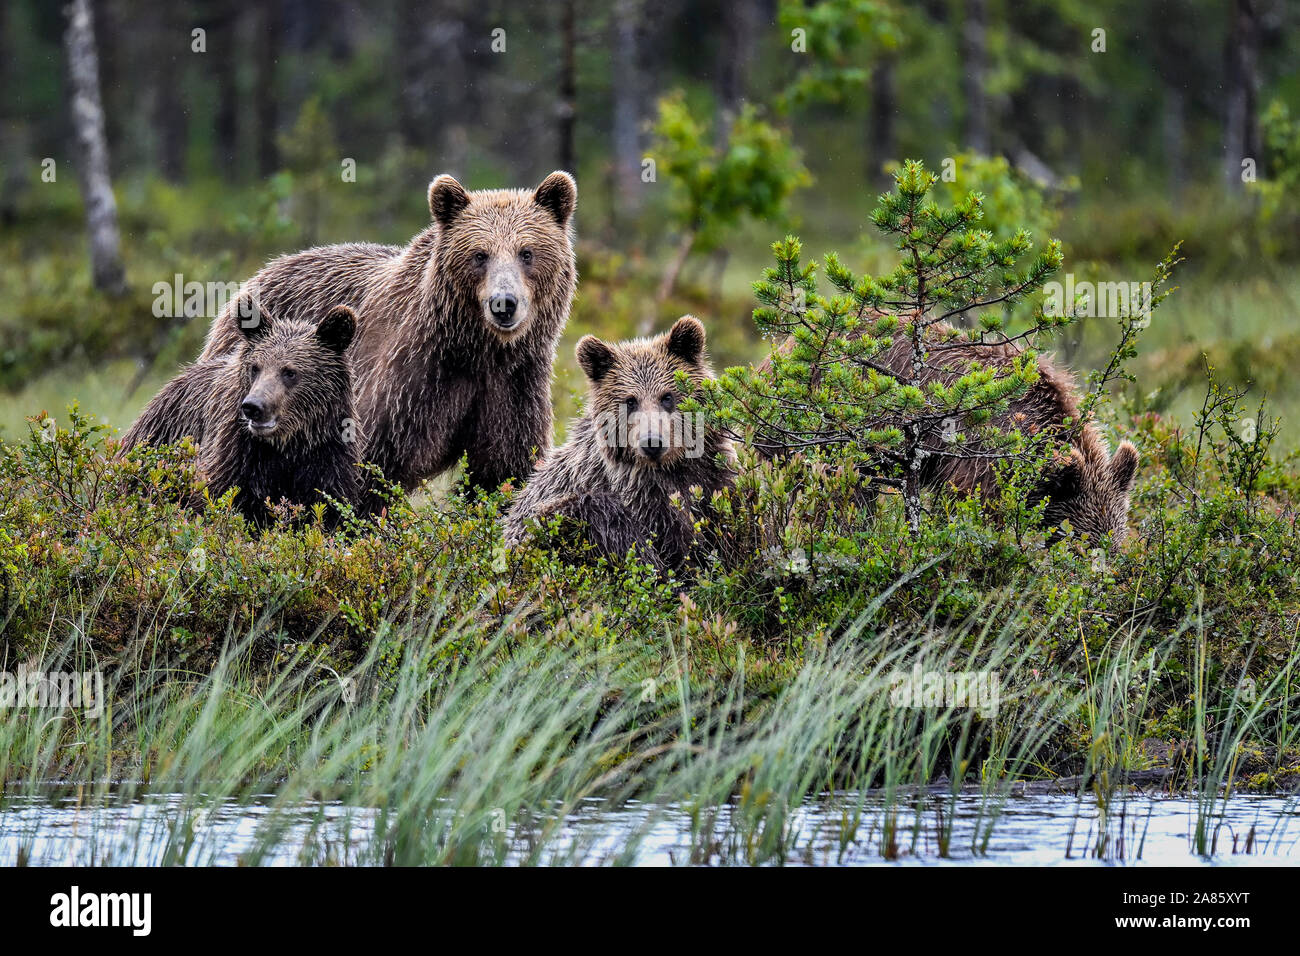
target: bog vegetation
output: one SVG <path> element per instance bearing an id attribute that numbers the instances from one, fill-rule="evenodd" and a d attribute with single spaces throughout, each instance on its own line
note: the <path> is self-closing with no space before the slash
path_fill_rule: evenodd
<path id="1" fill-rule="evenodd" d="M 1109 791 L 1135 772 L 1161 768 L 1169 786 L 1217 797 L 1222 787 L 1294 788 L 1299 543 L 1295 459 L 1276 450 L 1277 422 L 1207 369 L 1203 406 L 1189 427 L 1093 399 L 1088 408 L 1111 438 L 1134 441 L 1143 456 L 1127 541 L 1117 548 L 1066 527 L 1046 529 L 1025 494 L 1043 460 L 1014 435 L 1001 458 L 996 496 L 858 494 L 871 475 L 898 475 L 909 422 L 941 416 L 979 423 L 1025 388 L 1032 362 L 997 373 L 975 367 L 955 387 L 903 388 L 843 356 L 883 345 L 895 324 L 874 311 L 868 338 L 846 336 L 857 305 L 882 306 L 882 289 L 917 288 L 916 262 L 877 278 L 855 276 L 833 255 L 825 263 L 835 294 L 823 298 L 794 238 L 775 243 L 776 265 L 758 285 L 760 325 L 769 329 L 797 286 L 807 293 L 796 339 L 835 342 L 816 382 L 796 369 L 807 349 L 775 359 L 776 379 L 738 366 L 692 404 L 745 437 L 769 425 L 780 406 L 809 434 L 851 436 L 767 459 L 743 450 L 738 487 L 715 503 L 737 553 L 700 562 L 680 578 L 582 552 L 503 547 L 497 521 L 514 491 L 475 492 L 463 481 L 409 498 L 394 489 L 380 518 L 351 517 L 327 534 L 323 507 L 291 513 L 263 533 L 245 523 L 228 494 L 195 510 L 179 503 L 202 495 L 189 443 L 112 457 L 113 431 L 74 405 L 62 420 L 34 417 L 25 439 L 0 446 L 0 536 L 9 660 L 36 670 L 105 670 L 110 710 L 101 721 L 7 710 L 0 725 L 0 773 L 18 792 L 40 779 L 187 792 L 195 805 L 274 790 L 286 804 L 325 792 L 379 811 L 378 840 L 343 852 L 314 831 L 303 852 L 397 862 L 544 859 L 567 811 L 586 801 L 647 798 L 708 807 L 736 802 L 725 831 L 740 844 L 717 848 L 709 820 L 697 832 L 702 858 L 764 860 L 792 852 L 789 814 L 823 792 L 942 785 L 950 795 L 973 785 L 997 800 L 1014 780 L 1068 778 Z M 967 335 L 998 334 L 1022 319 L 993 289 L 1036 290 L 1060 262 L 1055 244 L 1035 258 L 1023 232 L 999 242 L 980 226 L 980 196 L 943 208 L 928 198 L 936 180 L 918 164 L 907 164 L 875 220 L 906 247 L 925 231 L 900 227 L 899 204 L 953 238 L 966 266 L 997 265 L 1002 283 L 949 287 L 944 302 L 1000 300 Z M 910 675 L 997 675 L 998 700 L 897 699 Z M 1116 319 L 1114 360 L 1093 384 L 1125 367 L 1151 314 Z M 193 849 L 179 830 L 168 842 L 182 860 Z M 1028 306 L 1027 327 L 1047 334 L 1041 310 Z M 953 268 L 942 253 L 920 271 Z M 871 837 L 898 851 L 896 832 Z"/>
<path id="2" fill-rule="evenodd" d="M 843 808 L 842 840 L 866 839 L 886 857 L 916 849 L 923 817 L 938 819 L 938 853 L 949 853 L 953 799 L 964 787 L 986 797 L 991 821 L 1014 781 L 1060 782 L 1108 812 L 1126 780 L 1153 780 L 1201 800 L 1195 849 L 1210 852 L 1214 803 L 1241 788 L 1295 793 L 1300 622 L 1297 332 L 1300 128 L 1295 118 L 1294 30 L 1220 20 L 1244 5 L 1194 0 L 1137 11 L 1117 0 L 1099 5 L 1112 52 L 1089 50 L 1093 16 L 1068 5 L 1021 12 L 1002 6 L 783 0 L 766 26 L 753 3 L 601 5 L 568 2 L 554 24 L 502 3 L 370 4 L 363 24 L 349 5 L 314 33 L 301 4 L 238 4 L 212 28 L 207 58 L 156 56 L 189 30 L 182 3 L 145 18 L 133 0 L 94 5 L 126 287 L 119 297 L 94 289 L 61 104 L 58 10 L 22 0 L 5 7 L 0 258 L 0 672 L 101 671 L 108 686 L 105 714 L 0 707 L 0 811 L 66 786 L 78 806 L 174 793 L 179 804 L 161 820 L 165 863 L 213 859 L 202 820 L 228 804 L 270 804 L 245 862 L 266 862 L 289 846 L 302 862 L 479 862 L 631 859 L 656 818 L 618 844 L 559 841 L 578 808 L 675 805 L 691 815 L 690 862 L 793 860 L 806 845 L 798 810 L 812 801 Z M 265 531 L 248 526 L 228 495 L 204 501 L 190 444 L 113 456 L 115 439 L 156 388 L 199 351 L 208 322 L 157 305 L 253 275 L 269 256 L 328 241 L 405 242 L 428 223 L 417 189 L 445 167 L 475 187 L 531 182 L 541 155 L 578 173 L 580 287 L 557 364 L 557 420 L 582 401 L 571 346 L 585 332 L 612 339 L 659 330 L 687 311 L 704 318 L 719 379 L 688 406 L 745 441 L 737 487 L 717 504 L 733 550 L 669 578 L 636 561 L 502 545 L 498 521 L 516 489 L 479 493 L 454 477 L 327 532 L 324 511 L 289 508 Z M 986 431 L 997 411 L 1032 383 L 1033 365 L 971 370 L 938 390 L 863 371 L 914 315 L 945 316 L 958 335 L 1023 339 L 1087 375 L 1085 408 L 1112 448 L 1127 439 L 1142 456 L 1125 542 L 1045 526 L 1027 491 L 1059 448 Z M 998 490 L 982 499 L 917 488 L 914 452 L 950 423 L 955 448 L 977 440 L 997 451 Z M 1043 311 L 1042 283 L 1151 280 L 1155 310 L 1079 319 Z M 913 675 L 997 675 L 997 704 L 897 698 Z M 87 859 L 130 863 L 141 843 L 94 839 Z M 1234 127 L 1222 103 L 1259 89 L 1259 112 Z M 374 838 L 355 845 L 326 806 L 365 818 Z M 41 862 L 39 832 L 20 838 L 17 862 Z M 510 55 L 490 54 L 484 40 L 505 22 Z M 1225 34 L 1233 62 L 1260 75 L 1219 75 Z M 1258 146 L 1253 182 L 1243 180 L 1237 153 Z M 699 44 L 724 51 L 706 83 Z M 45 155 L 58 157 L 58 176 L 36 182 Z M 415 12 L 456 29 L 412 29 Z M 944 175 L 893 159 L 910 151 Z M 536 80 L 562 63 L 555 89 Z M 765 442 L 798 454 L 756 455 Z"/>

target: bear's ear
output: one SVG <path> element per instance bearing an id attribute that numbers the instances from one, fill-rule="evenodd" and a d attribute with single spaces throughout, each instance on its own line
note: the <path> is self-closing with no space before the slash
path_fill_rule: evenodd
<path id="1" fill-rule="evenodd" d="M 669 354 L 691 365 L 697 365 L 701 363 L 705 345 L 705 331 L 701 322 L 693 316 L 688 315 L 680 318 L 673 326 L 668 334 L 667 347 Z"/>
<path id="2" fill-rule="evenodd" d="M 470 201 L 469 195 L 457 180 L 449 174 L 441 174 L 431 182 L 428 193 L 428 201 L 431 215 L 438 224 L 445 227 L 450 225 L 468 205 Z"/>
<path id="3" fill-rule="evenodd" d="M 591 383 L 599 383 L 615 364 L 616 356 L 613 349 L 606 343 L 591 335 L 586 335 L 578 343 L 575 350 L 577 361 Z"/>
<path id="4" fill-rule="evenodd" d="M 356 315 L 350 307 L 340 305 L 333 308 L 318 325 L 316 335 L 321 344 L 332 351 L 340 354 L 345 351 L 353 339 L 356 327 Z"/>
<path id="5" fill-rule="evenodd" d="M 248 342 L 255 342 L 262 338 L 270 331 L 271 319 L 269 312 L 263 310 L 255 300 L 244 299 L 240 302 L 240 306 L 236 311 L 238 329 Z"/>
<path id="6" fill-rule="evenodd" d="M 1130 492 L 1136 477 L 1136 471 L 1140 456 L 1132 443 L 1126 441 L 1121 443 L 1111 460 L 1110 465 L 1113 479 L 1117 488 L 1121 490 L 1126 494 Z"/>
<path id="7" fill-rule="evenodd" d="M 546 177 L 534 192 L 534 201 L 540 206 L 550 212 L 561 227 L 567 226 L 573 214 L 576 204 L 577 189 L 575 180 L 568 172 L 556 171 Z"/>
<path id="8" fill-rule="evenodd" d="M 1086 463 L 1081 451 L 1073 448 L 1068 458 L 1050 464 L 1044 472 L 1040 489 L 1043 495 L 1057 502 L 1069 501 L 1080 493 Z"/>

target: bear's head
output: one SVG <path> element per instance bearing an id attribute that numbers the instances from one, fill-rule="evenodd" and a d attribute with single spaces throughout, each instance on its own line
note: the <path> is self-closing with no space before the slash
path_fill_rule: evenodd
<path id="1" fill-rule="evenodd" d="M 468 192 L 451 175 L 440 175 L 430 184 L 428 196 L 430 211 L 438 227 L 438 270 L 456 294 L 481 315 L 486 328 L 504 343 L 521 338 L 539 315 L 558 316 L 561 323 L 566 317 L 576 277 L 571 230 L 577 195 L 576 181 L 567 172 L 554 171 L 534 190 L 487 190 Z"/>
<path id="2" fill-rule="evenodd" d="M 1108 535 L 1111 547 L 1119 545 L 1126 538 L 1130 496 L 1135 480 L 1139 456 L 1135 447 L 1127 441 L 1120 444 L 1112 457 L 1102 441 L 1084 451 L 1077 447 L 1072 449 L 1068 458 L 1048 468 L 1037 490 L 1036 500 L 1047 499 L 1043 520 L 1044 526 L 1055 529 L 1050 540 L 1055 541 L 1062 537 L 1061 523 L 1066 520 L 1076 534 L 1087 534 L 1091 542 L 1100 544 Z"/>
<path id="3" fill-rule="evenodd" d="M 240 412 L 243 423 L 255 438 L 281 444 L 299 435 L 323 437 L 343 431 L 350 406 L 350 376 L 344 353 L 353 339 L 356 327 L 356 314 L 346 306 L 335 306 L 316 324 L 299 321 L 274 321 L 264 312 L 241 331 L 245 340 L 238 355 L 241 393 Z"/>
<path id="4" fill-rule="evenodd" d="M 677 407 L 682 396 L 676 378 L 681 370 L 692 384 L 712 375 L 705 354 L 705 330 L 698 319 L 685 315 L 666 333 L 656 337 L 611 344 L 589 335 L 582 338 L 576 346 L 576 357 L 589 382 L 588 416 L 594 421 L 601 451 L 609 462 L 628 468 L 667 468 L 687 457 L 698 457 L 705 453 L 705 429 L 697 416 L 686 415 Z"/>

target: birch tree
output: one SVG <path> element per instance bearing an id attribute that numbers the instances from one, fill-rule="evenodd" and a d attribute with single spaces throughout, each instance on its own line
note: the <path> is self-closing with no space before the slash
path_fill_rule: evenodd
<path id="1" fill-rule="evenodd" d="M 86 213 L 94 288 L 112 295 L 119 295 L 125 292 L 125 277 L 120 255 L 120 238 L 115 200 L 112 188 L 105 131 L 105 122 L 98 77 L 98 60 L 89 0 L 72 0 L 65 9 L 67 24 L 64 37 L 69 83 L 70 110 L 78 149 L 77 167 Z"/>

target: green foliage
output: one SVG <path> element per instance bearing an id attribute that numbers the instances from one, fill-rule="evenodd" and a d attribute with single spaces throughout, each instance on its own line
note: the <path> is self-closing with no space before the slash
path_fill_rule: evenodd
<path id="1" fill-rule="evenodd" d="M 1276 425 L 1212 378 L 1191 434 L 1148 412 L 1127 425 L 1148 460 L 1132 514 L 1139 531 L 1128 548 L 1109 555 L 1067 537 L 1050 548 L 1025 501 L 1030 468 L 1008 458 L 995 500 L 941 499 L 912 528 L 899 494 L 864 499 L 858 457 L 815 453 L 763 460 L 744 447 L 736 490 L 714 499 L 723 548 L 687 581 L 661 580 L 642 565 L 535 545 L 504 550 L 497 523 L 506 498 L 473 494 L 465 482 L 416 502 L 395 491 L 382 518 L 349 517 L 332 537 L 316 518 L 257 531 L 195 480 L 193 446 L 116 453 L 110 432 L 74 406 L 61 424 L 38 416 L 24 441 L 0 444 L 0 561 L 5 646 L 36 670 L 96 670 L 106 675 L 108 715 L 97 721 L 18 708 L 0 710 L 0 802 L 37 796 L 48 779 L 91 781 L 89 801 L 129 801 L 154 788 L 181 795 L 161 831 L 97 833 L 115 863 L 150 845 L 169 863 L 235 862 L 202 836 L 202 813 L 266 801 L 240 862 L 424 863 L 595 862 L 593 847 L 563 837 L 583 807 L 694 807 L 686 840 L 693 862 L 779 863 L 810 851 L 792 816 L 826 792 L 880 793 L 889 807 L 905 785 L 977 786 L 994 807 L 1014 780 L 1070 773 L 1103 781 L 1103 806 L 1132 770 L 1146 768 L 1151 737 L 1195 742 L 1169 771 L 1208 794 L 1245 773 L 1261 788 L 1285 783 L 1296 747 L 1295 610 L 1300 604 L 1300 488 L 1292 460 L 1272 456 Z M 854 276 L 830 257 L 831 299 L 823 299 L 794 239 L 782 241 L 760 292 L 764 327 L 782 331 L 796 289 L 811 303 L 803 319 L 840 328 L 836 348 L 851 355 L 861 339 L 897 334 L 882 308 L 909 295 L 951 307 L 965 295 L 914 265 L 875 279 Z M 921 203 L 925 179 L 912 174 L 876 217 L 910 255 L 937 251 L 967 218 Z M 958 705 L 897 706 L 893 694 L 906 674 L 996 673 L 1002 691 L 995 711 Z M 292 822 L 319 799 L 365 811 L 366 839 L 343 839 L 332 821 Z M 877 392 L 905 410 L 964 400 L 954 386 L 909 392 L 897 381 Z M 824 409 L 798 425 L 883 440 L 846 412 Z M 863 386 L 832 368 L 829 385 L 798 379 L 777 385 L 814 398 Z M 653 814 L 620 841 L 619 860 L 633 860 L 658 821 Z M 1009 249 L 984 235 L 947 251 L 965 269 L 973 250 Z M 968 392 L 1001 401 L 997 377 L 975 376 Z M 825 339 L 806 339 L 791 352 L 794 375 Z M 1036 273 L 1001 264 L 1002 294 Z M 887 826 L 878 853 L 898 855 L 898 836 Z M 720 826 L 710 808 L 731 807 Z"/>
<path id="2" fill-rule="evenodd" d="M 786 213 L 786 202 L 793 191 L 811 182 L 798 151 L 783 132 L 762 119 L 759 109 L 748 103 L 732 123 L 721 146 L 714 141 L 715 131 L 698 119 L 680 91 L 660 99 L 655 130 L 654 156 L 660 173 L 669 179 L 674 192 L 673 217 L 678 228 L 694 237 L 695 247 L 702 251 L 714 250 L 745 216 L 761 221 L 780 220 Z"/>
<path id="3" fill-rule="evenodd" d="M 1285 102 L 1274 99 L 1260 119 L 1266 147 L 1269 151 L 1268 176 L 1266 182 L 1271 184 L 1266 194 L 1293 192 L 1300 184 L 1300 122 L 1293 119 Z"/>
<path id="4" fill-rule="evenodd" d="M 800 43 L 798 64 L 802 67 L 777 100 L 784 109 L 817 101 L 842 103 L 868 82 L 870 72 L 865 65 L 898 48 L 903 39 L 898 22 L 899 12 L 888 3 L 877 0 L 828 0 L 811 4 L 796 0 L 781 0 L 778 6 L 778 21 L 782 35 L 792 47 Z"/>
<path id="5" fill-rule="evenodd" d="M 1276 454 L 1277 420 L 1226 379 L 1293 395 L 1296 339 L 1276 324 L 1297 291 L 1271 271 L 1295 250 L 1297 125 L 1280 101 L 1262 117 L 1269 153 L 1256 211 L 1203 187 L 1218 135 L 1220 32 L 1155 23 L 1156 55 L 1131 57 L 1112 28 L 1112 56 L 1086 53 L 1095 15 L 1073 1 L 1025 20 L 990 7 L 985 93 L 1048 162 L 1130 195 L 1091 188 L 1063 228 L 1072 247 L 1109 269 L 1159 260 L 1179 237 L 1200 273 L 1154 352 L 1136 314 L 1120 317 L 1120 343 L 1101 355 L 1087 406 L 1109 434 L 1133 439 L 1144 455 L 1127 545 L 1109 554 L 1070 534 L 1051 546 L 1025 499 L 1043 450 L 987 428 L 990 420 L 1033 379 L 1032 361 L 923 386 L 871 364 L 921 320 L 952 324 L 951 341 L 997 341 L 1057 327 L 1034 307 L 1033 291 L 1060 261 L 1059 246 L 1031 247 L 1058 227 L 1057 202 L 1000 159 L 961 154 L 952 185 L 909 163 L 872 218 L 880 236 L 855 251 L 889 264 L 862 275 L 828 255 L 821 271 L 787 238 L 758 286 L 757 329 L 793 343 L 764 370 L 732 369 L 695 400 L 741 438 L 800 451 L 763 460 L 744 448 L 738 488 L 715 503 L 725 551 L 685 580 L 660 581 L 639 564 L 532 546 L 506 552 L 495 524 L 507 498 L 450 491 L 392 500 L 386 514 L 328 536 L 313 517 L 257 532 L 199 486 L 190 446 L 115 455 L 109 432 L 76 408 L 0 444 L 0 643 L 12 660 L 105 667 L 112 675 L 110 721 L 0 710 L 0 803 L 66 778 L 110 802 L 157 784 L 185 795 L 165 862 L 204 859 L 195 812 L 278 793 L 249 862 L 265 861 L 298 820 L 291 812 L 322 797 L 378 811 L 376 844 L 354 853 L 315 818 L 298 848 L 312 862 L 549 862 L 548 847 L 588 801 L 658 800 L 695 809 L 691 861 L 781 862 L 799 850 L 796 810 L 822 792 L 950 781 L 1001 791 L 1008 779 L 1074 773 L 1112 782 L 1145 762 L 1145 738 L 1193 740 L 1180 780 L 1215 795 L 1248 744 L 1254 775 L 1273 786 L 1296 743 L 1297 457 Z M 143 121 L 113 106 L 134 94 L 124 73 L 109 99 L 115 164 L 132 299 L 107 304 L 90 292 L 74 176 L 26 190 L 0 243 L 0 385 L 12 389 L 61 364 L 56 383 L 6 404 L 35 409 L 87 394 L 82 370 L 125 355 L 169 372 L 196 352 L 205 324 L 154 321 L 152 283 L 173 277 L 239 281 L 270 256 L 317 240 L 405 241 L 428 222 L 422 192 L 435 154 L 480 185 L 530 182 L 550 126 L 519 123 L 518 95 L 494 97 L 552 52 L 544 42 L 453 91 L 439 142 L 392 124 L 404 111 L 383 14 L 366 22 L 355 57 L 341 64 L 322 47 L 282 59 L 279 84 L 306 91 L 302 111 L 280 142 L 285 169 L 257 184 L 198 178 L 178 187 L 151 176 Z M 800 125 L 783 130 L 749 107 L 724 131 L 699 121 L 678 95 L 661 106 L 655 157 L 672 193 L 674 222 L 695 249 L 731 248 L 739 275 L 753 275 L 742 241 L 787 215 L 810 162 L 828 185 L 804 236 L 810 246 L 860 223 L 862 109 L 867 64 L 897 69 L 899 141 L 911 152 L 942 156 L 962 113 L 959 19 L 867 0 L 780 3 L 780 57 L 756 57 L 750 90 L 779 89 Z M 610 160 L 588 112 L 611 88 L 587 68 L 619 61 L 591 52 L 607 21 L 594 18 L 580 27 L 581 287 L 569 334 L 631 335 L 655 283 L 638 249 L 591 245 Z M 892 708 L 890 676 L 920 661 L 939 671 L 997 668 L 1011 694 L 996 720 L 967 708 Z M 999 450 L 997 495 L 983 500 L 936 496 L 918 511 L 905 493 L 911 449 L 948 451 L 977 443 Z M 49 143 L 59 115 L 57 10 L 42 34 L 16 46 L 25 93 L 15 118 Z M 1150 124 L 1155 71 L 1185 80 L 1186 188 L 1166 201 L 1152 194 L 1171 169 L 1163 138 L 1127 135 Z M 747 362 L 751 341 L 726 318 L 752 304 L 736 293 L 705 308 L 713 354 Z M 1139 361 L 1148 365 L 1134 414 L 1113 415 L 1101 397 Z M 1077 89 L 1112 126 L 1075 129 L 1056 108 L 1063 85 Z M 361 144 L 357 183 L 341 183 L 337 143 Z M 1189 428 L 1164 412 L 1209 378 Z M 98 384 L 97 411 L 137 373 L 115 369 Z M 924 426 L 958 422 L 953 445 L 931 446 Z M 187 152 L 206 147 L 201 97 Z M 115 36 L 125 62 L 149 33 Z M 807 27 L 808 56 L 789 50 L 793 28 Z M 18 3 L 19 36 L 43 6 Z M 526 110 L 542 117 L 550 101 L 530 93 Z M 514 165 L 488 160 L 508 138 Z M 725 802 L 732 814 L 716 828 L 708 809 Z M 639 228 L 661 233 L 656 207 Z M 1170 45 L 1186 68 L 1168 73 Z M 1286 62 L 1288 44 L 1261 53 Z M 1156 266 L 1159 287 L 1177 257 Z"/>
<path id="6" fill-rule="evenodd" d="M 1125 307 L 1121 302 L 1122 314 L 1116 317 L 1120 337 L 1112 349 L 1108 362 L 1102 367 L 1092 370 L 1088 376 L 1090 391 L 1081 405 L 1081 416 L 1089 416 L 1105 394 L 1105 390 L 1116 380 L 1135 382 L 1135 376 L 1128 370 L 1127 363 L 1136 357 L 1139 337 L 1152 325 L 1154 312 L 1179 288 L 1169 286 L 1169 281 L 1176 266 L 1183 261 L 1179 254 L 1181 243 L 1176 243 L 1173 248 L 1156 266 L 1149 284 L 1150 300 L 1145 302 L 1145 294 L 1129 301 Z"/>
<path id="7" fill-rule="evenodd" d="M 81 251 L 70 251 L 46 255 L 33 262 L 24 261 L 20 255 L 0 254 L 0 286 L 9 298 L 6 308 L 0 311 L 0 388 L 13 389 L 54 366 L 122 351 L 123 343 L 138 343 L 147 335 L 149 324 L 140 317 L 150 317 L 153 297 L 149 290 L 134 285 L 125 299 L 108 299 L 94 292 Z"/>
<path id="8" fill-rule="evenodd" d="M 331 115 L 323 108 L 319 98 L 311 98 L 304 103 L 292 128 L 278 139 L 286 170 L 281 176 L 289 179 L 288 191 L 293 197 L 294 219 L 299 224 L 303 243 L 310 245 L 318 242 L 325 198 L 332 182 L 341 180 L 340 156 Z"/>
<path id="9" fill-rule="evenodd" d="M 1058 774 L 1102 775 L 1114 787 L 1146 763 L 1140 744 L 1152 737 L 1196 740 L 1195 763 L 1173 768 L 1212 789 L 1233 777 L 1233 754 L 1249 747 L 1252 778 L 1271 786 L 1296 747 L 1295 609 L 1300 603 L 1300 537 L 1293 461 L 1273 458 L 1268 423 L 1246 443 L 1239 394 L 1212 386 L 1202 429 L 1186 434 L 1154 415 L 1141 416 L 1129 431 L 1149 461 L 1138 490 L 1132 546 L 1109 557 L 1066 540 L 1049 549 L 1040 530 L 989 514 L 974 500 L 946 500 L 911 537 L 897 495 L 886 495 L 872 524 L 854 522 L 856 474 L 746 456 L 737 493 L 719 502 L 738 542 L 754 550 L 738 564 L 706 564 L 693 582 L 661 582 L 637 563 L 582 560 L 532 547 L 503 551 L 496 521 L 504 501 L 456 486 L 444 497 L 414 503 L 398 496 L 379 521 L 353 521 L 332 537 L 313 522 L 254 531 L 223 501 L 181 506 L 196 490 L 192 448 L 138 449 L 119 459 L 104 429 L 74 408 L 61 429 L 37 420 L 27 441 L 0 446 L 0 554 L 6 646 L 33 669 L 105 672 L 110 715 L 100 722 L 12 707 L 0 712 L 0 801 L 38 793 L 48 779 L 92 780 L 97 798 L 127 799 L 147 787 L 181 794 L 185 804 L 165 842 L 173 862 L 217 859 L 187 822 L 195 812 L 276 797 L 243 863 L 267 862 L 288 847 L 313 862 L 550 862 L 565 820 L 582 805 L 734 805 L 726 851 L 704 818 L 690 837 L 698 861 L 781 862 L 799 843 L 788 816 L 820 793 L 932 783 L 974 784 L 996 800 L 1013 780 Z M 996 715 L 960 706 L 895 707 L 890 690 L 916 666 L 937 673 L 995 671 L 1003 689 Z M 320 797 L 377 810 L 376 839 L 342 848 L 327 828 L 287 831 L 283 816 Z"/>
<path id="10" fill-rule="evenodd" d="M 985 156 L 969 151 L 954 155 L 954 175 L 952 179 L 939 178 L 938 193 L 948 204 L 956 206 L 972 191 L 982 197 L 980 225 L 1000 241 L 1008 239 L 1023 228 L 1033 237 L 1051 235 L 1061 224 L 1061 192 L 1077 188 L 1077 183 L 1070 182 L 1060 191 L 1050 191 L 1010 164 L 1003 156 Z"/>
<path id="11" fill-rule="evenodd" d="M 48 192 L 43 223 L 5 231 L 0 241 L 0 293 L 7 306 L 0 310 L 0 390 L 22 393 L 16 406 L 8 399 L 0 430 L 12 436 L 25 434 L 21 415 L 43 405 L 60 408 L 73 398 L 102 398 L 86 389 L 85 382 L 102 378 L 112 406 L 96 401 L 95 410 L 124 421 L 149 399 L 149 392 L 200 351 L 211 315 L 170 316 L 157 314 L 158 285 L 171 289 L 178 273 L 184 282 L 234 284 L 251 277 L 266 260 L 314 241 L 342 241 L 361 238 L 403 243 L 427 224 L 427 163 L 417 171 L 410 155 L 398 149 L 386 155 L 379 170 L 360 163 L 357 183 L 342 182 L 338 154 L 310 135 L 292 149 L 292 166 L 260 183 L 242 186 L 215 180 L 183 188 L 153 177 L 132 181 L 122 188 L 118 207 L 124 233 L 130 240 L 124 247 L 129 292 L 125 299 L 108 300 L 91 288 L 74 177 L 41 187 Z M 358 233 L 357 222 L 373 223 Z"/>
<path id="12" fill-rule="evenodd" d="M 1251 185 L 1260 202 L 1261 241 L 1266 251 L 1275 256 L 1283 251 L 1300 221 L 1300 181 L 1300 121 L 1293 119 L 1285 102 L 1275 99 L 1262 116 L 1260 124 L 1268 156 L 1266 176 Z"/>
<path id="13" fill-rule="evenodd" d="M 761 306 L 753 314 L 761 334 L 782 343 L 771 352 L 766 369 L 732 368 L 704 387 L 705 403 L 718 425 L 770 452 L 788 451 L 852 466 L 875 488 L 892 487 L 904 491 L 914 532 L 919 530 L 919 474 L 926 457 L 1023 457 L 1026 451 L 1017 435 L 994 428 L 991 421 L 1038 378 L 1038 368 L 1031 350 L 997 367 L 992 358 L 1004 343 L 1068 323 L 1069 316 L 1052 318 L 1035 309 L 1030 327 L 1013 338 L 1005 335 L 1001 313 L 1037 290 L 1061 263 L 1060 244 L 1053 239 L 1045 252 L 1029 260 L 1033 245 L 1024 229 L 1000 240 L 981 227 L 982 196 L 970 192 L 952 207 L 941 207 L 929 196 L 938 178 L 911 160 L 896 175 L 896 191 L 881 196 L 872 222 L 899 250 L 898 265 L 887 275 L 857 277 L 833 253 L 824 260 L 832 294 L 819 293 L 814 266 L 800 264 L 801 243 L 792 236 L 772 246 L 777 262 L 754 287 Z M 949 381 L 925 377 L 922 373 L 957 341 L 990 359 L 953 371 Z"/>

